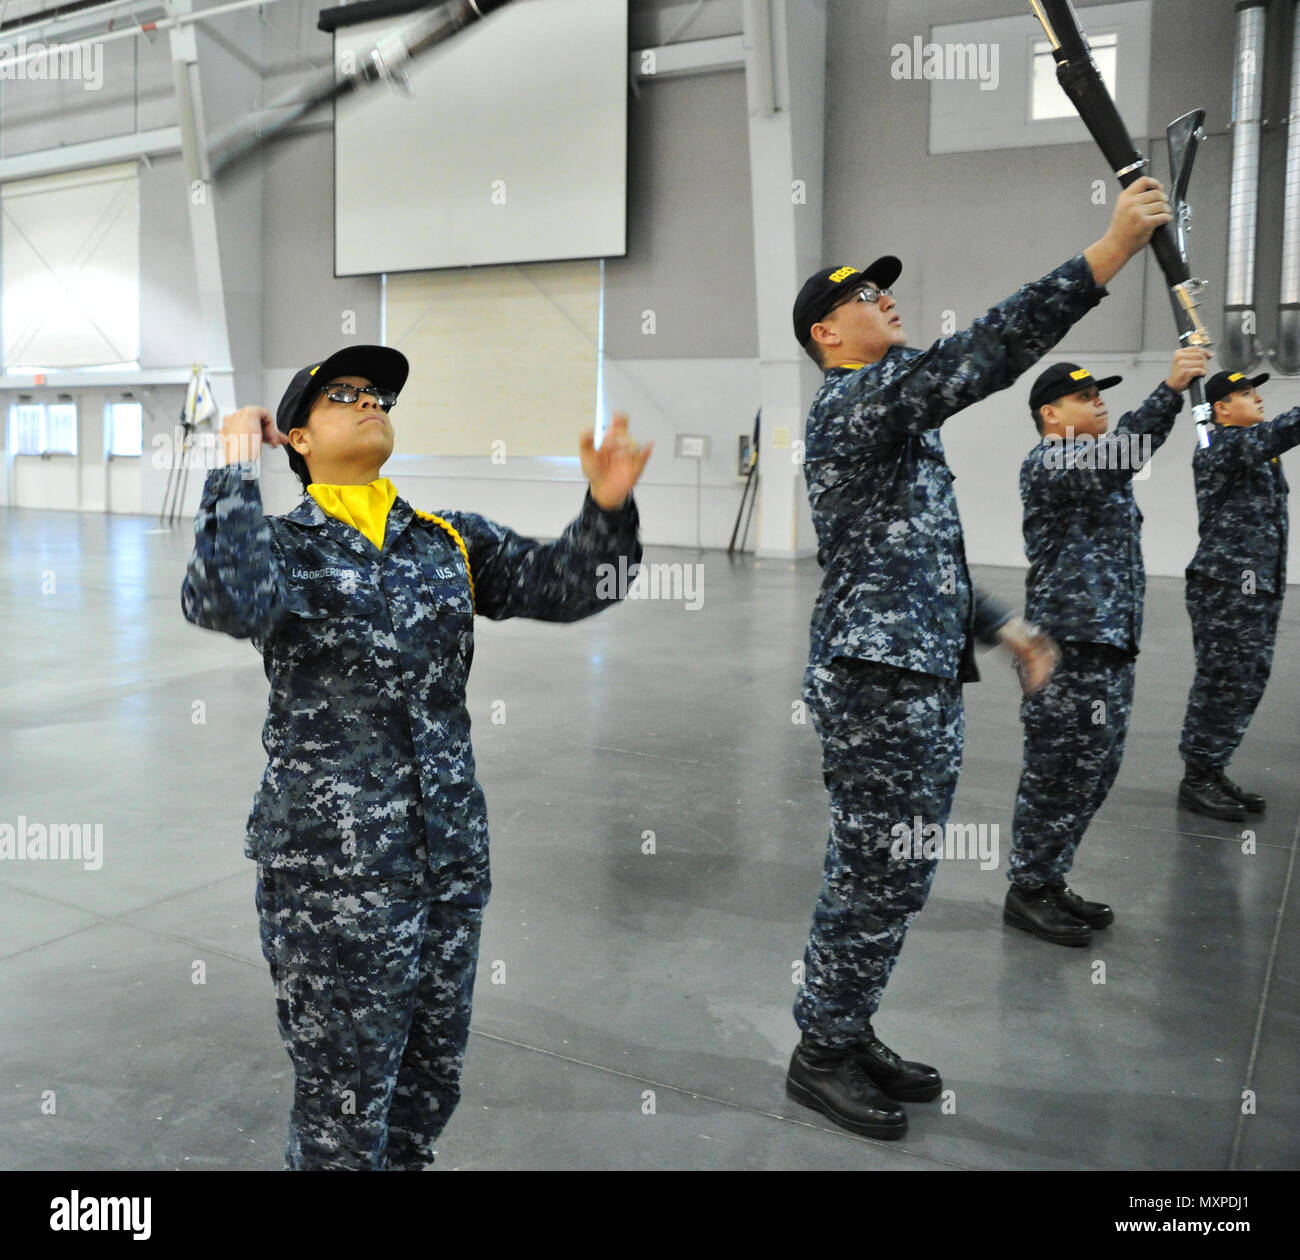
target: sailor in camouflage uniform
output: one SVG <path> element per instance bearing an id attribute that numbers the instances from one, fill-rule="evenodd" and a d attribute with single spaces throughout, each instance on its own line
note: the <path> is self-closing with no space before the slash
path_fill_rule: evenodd
<path id="1" fill-rule="evenodd" d="M 961 684 L 975 677 L 973 640 L 1000 637 L 1023 661 L 1026 689 L 1040 686 L 1053 661 L 1050 641 L 972 590 L 952 482 L 937 428 L 963 409 L 1012 383 L 1106 295 L 1106 284 L 1171 215 L 1159 183 L 1144 176 L 1121 195 L 1105 238 L 992 309 L 965 331 L 921 351 L 909 347 L 889 288 L 902 270 L 897 257 L 881 257 L 864 270 L 848 267 L 819 271 L 806 282 L 794 305 L 795 336 L 827 375 L 807 417 L 805 470 L 824 578 L 814 611 L 805 692 L 823 747 L 823 770 L 831 801 L 831 828 L 821 892 L 804 961 L 804 981 L 793 1010 L 802 1034 L 787 1075 L 788 1095 L 853 1131 L 887 1139 L 902 1136 L 908 1120 L 898 1101 L 935 1099 L 943 1087 L 935 1068 L 903 1060 L 876 1037 L 871 1023 L 910 921 L 925 903 L 937 861 L 890 853 L 900 826 L 946 824 L 960 765 L 963 730 Z"/>
<path id="2" fill-rule="evenodd" d="M 1114 922 L 1110 906 L 1080 898 L 1065 883 L 1081 838 L 1114 784 L 1122 758 L 1130 716 L 1143 613 L 1145 574 L 1140 543 L 1141 519 L 1131 482 L 1169 435 L 1192 379 L 1205 374 L 1206 351 L 1191 348 L 1178 351 L 1170 374 L 1135 411 L 1124 415 L 1109 432 L 1109 414 L 1101 392 L 1121 382 L 1119 375 L 1098 380 L 1074 363 L 1055 364 L 1039 375 L 1029 394 L 1030 410 L 1041 439 L 1026 456 L 1019 474 L 1027 558 L 1026 615 L 1060 643 L 1062 658 L 1047 687 L 1023 699 L 1024 761 L 1015 806 L 1004 921 L 1056 944 L 1084 947 L 1095 929 Z"/>
<path id="3" fill-rule="evenodd" d="M 1285 588 L 1288 530 L 1287 481 L 1278 457 L 1300 443 L 1300 407 L 1266 422 L 1258 386 L 1269 379 L 1267 374 L 1248 379 L 1241 373 L 1218 372 L 1207 384 L 1206 395 L 1213 408 L 1209 447 L 1198 447 L 1193 458 L 1200 536 L 1199 546 L 1186 572 L 1186 603 L 1192 624 L 1196 667 L 1180 743 L 1186 773 L 1178 791 L 1180 801 L 1199 814 L 1241 821 L 1247 812 L 1263 813 L 1265 798 L 1241 788 L 1226 776 L 1226 767 L 1240 743 L 1268 682 Z"/>
<path id="4" fill-rule="evenodd" d="M 473 653 L 473 616 L 575 621 L 607 607 L 608 582 L 598 591 L 598 566 L 639 562 L 638 513 L 630 493 L 650 453 L 632 443 L 619 416 L 598 452 L 584 433 L 581 465 L 591 484 L 580 514 L 554 543 L 538 544 L 475 514 L 415 512 L 378 473 L 394 447 L 389 412 L 408 375 L 405 357 L 386 347 L 361 346 L 343 350 L 294 376 L 273 421 L 262 408 L 247 407 L 224 420 L 225 465 L 207 476 L 181 601 L 189 622 L 251 641 L 262 655 L 271 693 L 263 740 L 269 761 L 248 822 L 245 852 L 258 863 L 257 898 L 262 944 L 276 990 L 280 1030 L 296 1074 L 286 1166 L 293 1169 L 420 1169 L 433 1162 L 435 1142 L 456 1105 L 468 1030 L 482 914 L 490 891 L 486 802 L 475 774 L 465 690 Z M 298 507 L 281 518 L 263 514 L 255 463 L 261 444 L 284 445 L 307 493 Z"/>

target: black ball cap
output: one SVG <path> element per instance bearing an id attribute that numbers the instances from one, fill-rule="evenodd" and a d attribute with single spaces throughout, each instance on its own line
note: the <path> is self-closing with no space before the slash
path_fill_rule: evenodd
<path id="1" fill-rule="evenodd" d="M 1246 377 L 1243 373 L 1222 371 L 1209 378 L 1205 385 L 1205 394 L 1207 402 L 1212 405 L 1222 400 L 1231 394 L 1242 390 L 1256 388 L 1270 378 L 1267 373 L 1251 378 Z"/>
<path id="2" fill-rule="evenodd" d="M 802 287 L 793 307 L 793 320 L 795 337 L 805 348 L 810 343 L 812 327 L 842 300 L 869 283 L 878 288 L 891 288 L 901 273 L 903 263 L 895 256 L 881 256 L 863 270 L 850 266 L 831 267 L 820 270 L 808 279 Z"/>
<path id="3" fill-rule="evenodd" d="M 409 363 L 404 355 L 392 348 L 372 345 L 346 347 L 317 364 L 307 366 L 296 373 L 280 401 L 276 417 L 278 430 L 285 433 L 301 425 L 322 387 L 340 376 L 362 376 L 379 388 L 399 394 L 409 375 Z"/>
<path id="4" fill-rule="evenodd" d="M 1030 392 L 1029 403 L 1030 409 L 1034 410 L 1057 399 L 1094 386 L 1101 390 L 1107 389 L 1121 382 L 1123 378 L 1119 375 L 1096 380 L 1089 371 L 1071 363 L 1059 363 L 1048 368 L 1036 379 Z"/>

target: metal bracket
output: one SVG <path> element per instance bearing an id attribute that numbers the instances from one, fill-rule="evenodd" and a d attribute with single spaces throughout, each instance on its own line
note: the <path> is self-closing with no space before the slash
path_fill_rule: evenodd
<path id="1" fill-rule="evenodd" d="M 387 39 L 380 41 L 371 51 L 365 76 L 366 80 L 382 80 L 412 96 L 416 94 L 407 69 L 411 59 L 409 49 L 399 30 Z"/>

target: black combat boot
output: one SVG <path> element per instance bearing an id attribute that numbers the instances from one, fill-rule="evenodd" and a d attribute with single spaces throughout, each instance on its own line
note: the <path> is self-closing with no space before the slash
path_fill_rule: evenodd
<path id="1" fill-rule="evenodd" d="M 1061 910 L 1093 928 L 1101 928 L 1110 925 L 1114 920 L 1113 910 L 1106 904 L 1083 899 L 1066 885 L 1050 890 L 1056 906 Z"/>
<path id="2" fill-rule="evenodd" d="M 1192 811 L 1203 815 L 1221 819 L 1238 821 L 1244 819 L 1245 811 L 1241 802 L 1229 794 L 1218 778 L 1223 772 L 1216 767 L 1199 767 L 1189 764 L 1178 790 L 1179 801 Z"/>
<path id="3" fill-rule="evenodd" d="M 1257 794 L 1248 792 L 1243 789 L 1227 777 L 1223 767 L 1217 767 L 1217 774 L 1218 781 L 1221 787 L 1250 813 L 1261 814 L 1265 813 L 1265 798 Z"/>
<path id="4" fill-rule="evenodd" d="M 1027 889 L 1019 887 L 1013 883 L 1008 890 L 1004 906 L 1003 918 L 1005 922 L 1053 943 L 1081 947 L 1089 944 L 1092 936 L 1092 928 L 1059 907 L 1048 888 Z"/>
<path id="5" fill-rule="evenodd" d="M 866 1136 L 889 1140 L 901 1138 L 907 1130 L 907 1118 L 903 1108 L 876 1088 L 853 1052 L 818 1046 L 805 1038 L 796 1048 L 791 1060 L 786 1083 L 787 1095 L 800 1104 L 820 1112 L 845 1129 Z"/>
<path id="6" fill-rule="evenodd" d="M 880 1041 L 870 1029 L 868 1039 L 855 1045 L 853 1052 L 869 1078 L 888 1097 L 900 1102 L 916 1102 L 929 1101 L 938 1097 L 942 1090 L 942 1080 L 936 1068 L 922 1063 L 902 1060 L 899 1055 Z"/>

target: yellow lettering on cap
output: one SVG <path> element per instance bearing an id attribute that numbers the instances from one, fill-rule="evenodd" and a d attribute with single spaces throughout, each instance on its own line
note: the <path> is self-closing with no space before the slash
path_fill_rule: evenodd
<path id="1" fill-rule="evenodd" d="M 1244 374 L 1238 372 L 1230 375 L 1228 379 L 1231 381 L 1234 381 L 1244 379 Z"/>
<path id="2" fill-rule="evenodd" d="M 314 375 L 318 371 L 321 364 L 318 364 L 310 369 L 309 375 Z"/>
<path id="3" fill-rule="evenodd" d="M 839 269 L 830 275 L 829 280 L 831 283 L 838 284 L 852 275 L 857 273 L 857 269 L 851 266 L 847 266 Z"/>
<path id="4" fill-rule="evenodd" d="M 1086 369 L 1079 369 L 1070 373 L 1070 378 L 1077 381 L 1086 378 L 1092 374 Z"/>

